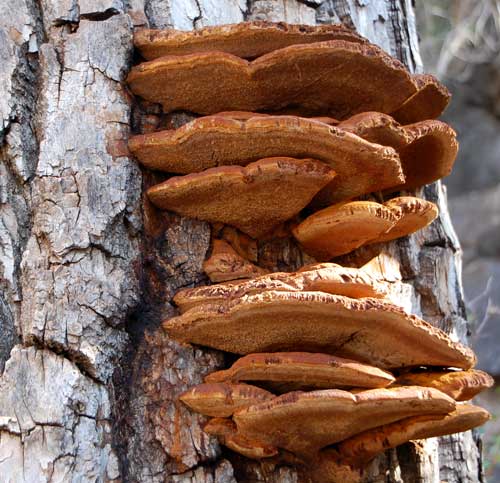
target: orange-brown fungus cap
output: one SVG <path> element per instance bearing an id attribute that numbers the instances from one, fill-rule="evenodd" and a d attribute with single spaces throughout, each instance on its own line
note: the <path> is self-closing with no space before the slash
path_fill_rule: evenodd
<path id="1" fill-rule="evenodd" d="M 407 387 L 388 389 L 373 389 L 359 392 L 356 394 L 336 389 L 307 392 L 292 392 L 263 403 L 257 404 L 238 411 L 232 417 L 236 424 L 238 433 L 252 440 L 259 440 L 266 444 L 287 450 L 298 456 L 313 456 L 319 449 L 346 439 L 369 429 L 413 416 L 425 414 L 436 414 L 443 415 L 455 409 L 455 401 L 439 391 L 431 388 Z"/>
<path id="2" fill-rule="evenodd" d="M 243 381 L 266 382 L 266 387 L 277 388 L 281 393 L 299 389 L 322 388 L 342 388 L 357 387 L 372 388 L 385 387 L 394 382 L 394 377 L 388 372 L 363 363 L 326 354 L 301 352 L 286 352 L 282 353 L 266 353 L 252 354 L 242 357 L 233 364 L 230 369 L 211 373 L 205 378 L 205 382 L 236 382 Z"/>
<path id="3" fill-rule="evenodd" d="M 437 80 L 434 76 L 427 74 L 418 74 L 413 77 L 418 88 L 417 92 L 395 111 L 391 114 L 399 123 L 408 124 L 427 119 L 434 119 L 440 116 L 447 106 L 450 100 L 451 95 L 447 88 Z"/>
<path id="4" fill-rule="evenodd" d="M 253 459 L 260 459 L 274 456 L 278 454 L 278 449 L 271 445 L 268 445 L 258 440 L 251 440 L 243 435 L 237 434 L 236 424 L 231 419 L 217 418 L 213 418 L 205 425 L 204 430 L 206 433 L 217 437 L 220 443 L 232 450 L 246 457 Z"/>
<path id="5" fill-rule="evenodd" d="M 221 417 L 231 416 L 237 410 L 247 406 L 268 400 L 274 397 L 271 393 L 263 389 L 245 384 L 213 383 L 196 385 L 182 394 L 179 399 L 191 409 L 206 416 Z"/>
<path id="6" fill-rule="evenodd" d="M 239 354 L 292 351 L 321 352 L 357 360 L 385 369 L 426 365 L 470 369 L 476 362 L 474 353 L 468 348 L 457 342 L 452 341 L 445 333 L 413 315 L 408 314 L 400 308 L 387 302 L 374 298 L 355 299 L 318 292 L 301 292 L 267 291 L 262 293 L 220 303 L 195 307 L 181 315 L 164 322 L 163 327 L 176 339 Z"/>
<path id="7" fill-rule="evenodd" d="M 316 159 L 329 165 L 338 175 L 320 194 L 326 203 L 352 198 L 369 192 L 387 189 L 405 182 L 398 155 L 393 148 L 371 143 L 354 134 L 316 120 L 291 116 L 254 116 L 243 120 L 216 115 L 196 119 L 176 130 L 169 130 L 132 137 L 129 141 L 129 148 L 142 164 L 150 168 L 181 174 L 196 172 L 213 167 L 231 165 L 244 165 L 265 158 L 279 156 Z"/>
<path id="8" fill-rule="evenodd" d="M 375 242 L 384 242 L 396 239 L 413 233 L 425 227 L 434 221 L 438 215 L 438 209 L 435 204 L 426 200 L 413 197 L 398 197 L 385 202 L 384 206 L 394 211 L 400 215 L 397 221 L 388 231 L 377 238 Z"/>
<path id="9" fill-rule="evenodd" d="M 395 211 L 378 203 L 369 201 L 355 201 L 331 206 L 315 213 L 293 229 L 293 233 L 295 237 L 309 254 L 320 260 L 327 260 L 347 253 L 367 243 L 377 240 L 396 224 L 400 215 Z"/>
<path id="10" fill-rule="evenodd" d="M 241 282 L 221 284 L 184 289 L 178 291 L 173 300 L 182 312 L 203 304 L 216 304 L 247 295 L 252 295 L 270 290 L 287 291 L 319 291 L 356 298 L 370 297 L 381 298 L 385 296 L 386 290 L 382 284 L 376 281 L 368 274 L 360 269 L 345 267 L 331 263 L 325 263 L 306 266 L 296 273 L 277 272 Z"/>
<path id="11" fill-rule="evenodd" d="M 426 120 L 413 124 L 402 126 L 391 117 L 385 114 L 374 112 L 369 112 L 356 115 L 339 124 L 338 127 L 353 133 L 371 142 L 392 147 L 399 153 L 406 180 L 404 184 L 394 187 L 392 190 L 413 189 L 435 181 L 450 174 L 458 152 L 458 145 L 455 132 L 450 126 L 443 122 L 435 120 Z"/>
<path id="12" fill-rule="evenodd" d="M 455 131 L 445 123 L 435 120 L 417 123 L 404 127 L 413 141 L 400 151 L 401 161 L 406 178 L 405 182 L 396 189 L 401 190 L 411 190 L 433 182 L 450 174 L 458 152 L 458 144 Z"/>
<path id="13" fill-rule="evenodd" d="M 245 167 L 235 166 L 223 166 L 184 176 L 174 177 L 149 189 L 147 193 L 151 202 L 159 208 L 170 210 L 185 216 L 211 222 L 219 222 L 230 225 L 255 238 L 259 238 L 280 224 L 296 215 L 308 204 L 316 193 L 334 178 L 335 172 L 326 164 L 310 159 L 276 158 L 267 158 L 250 164 Z"/>
<path id="14" fill-rule="evenodd" d="M 205 27 L 199 30 L 193 31 L 140 29 L 134 35 L 134 45 L 139 50 L 143 57 L 149 60 L 168 55 L 183 55 L 202 52 L 223 52 L 243 58 L 255 58 L 272 51 L 296 44 L 306 44 L 320 41 L 333 40 L 346 40 L 352 42 L 367 42 L 362 37 L 342 25 L 321 25 L 315 26 L 292 24 L 288 24 L 281 22 L 254 21 L 244 23 Z"/>
<path id="15" fill-rule="evenodd" d="M 482 391 L 493 386 L 494 379 L 488 374 L 479 370 L 469 370 L 467 371 L 430 371 L 411 373 L 405 374 L 397 378 L 396 384 L 405 385 L 416 385 L 436 388 L 458 401 L 463 401 L 470 400 Z"/>
<path id="16" fill-rule="evenodd" d="M 458 404 L 453 412 L 444 416 L 436 415 L 420 415 L 379 427 L 357 435 L 340 443 L 335 450 L 341 461 L 347 464 L 358 466 L 364 465 L 380 453 L 386 450 L 401 445 L 411 440 L 431 438 L 466 431 L 483 424 L 491 417 L 487 411 L 479 407 L 469 404 Z"/>
<path id="17" fill-rule="evenodd" d="M 360 112 L 377 111 L 388 113 L 395 111 L 409 98 L 417 92 L 418 86 L 404 66 L 375 45 L 337 40 L 295 45 L 272 51 L 252 61 L 248 61 L 224 52 L 202 52 L 179 56 L 166 56 L 133 67 L 127 79 L 132 92 L 151 102 L 162 104 L 165 111 L 185 110 L 201 114 L 212 114 L 223 111 L 244 111 L 279 110 L 289 106 L 301 108 L 310 113 L 343 119 Z"/>
<path id="18" fill-rule="evenodd" d="M 222 282 L 255 277 L 265 275 L 267 271 L 245 259 L 234 250 L 226 241 L 215 239 L 212 246 L 212 252 L 208 259 L 203 264 L 204 271 L 212 282 Z"/>

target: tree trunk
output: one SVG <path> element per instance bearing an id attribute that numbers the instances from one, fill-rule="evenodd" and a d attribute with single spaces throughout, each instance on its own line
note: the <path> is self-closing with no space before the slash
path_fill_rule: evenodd
<path id="1" fill-rule="evenodd" d="M 207 25 L 263 19 L 312 24 L 342 21 L 405 62 L 413 72 L 421 68 L 411 0 L 322 0 L 0 0 L 0 158 L 0 283 L 0 418 L 0 480 L 10 482 L 104 481 L 151 482 L 303 482 L 293 468 L 269 466 L 233 456 L 200 430 L 203 418 L 186 410 L 176 400 L 178 394 L 224 363 L 223 355 L 216 351 L 183 347 L 168 338 L 158 326 L 161 320 L 176 313 L 169 300 L 180 287 L 206 282 L 201 266 L 210 246 L 210 225 L 144 208 L 141 191 L 154 181 L 153 175 L 141 169 L 125 150 L 128 134 L 160 121 L 180 126 L 188 117 L 177 115 L 162 119 L 156 106 L 138 107 L 123 83 L 133 60 L 132 34 L 135 27 L 192 29 Z M 398 303 L 463 340 L 467 332 L 460 280 L 460 249 L 449 219 L 445 194 L 439 182 L 424 189 L 424 195 L 441 206 L 440 219 L 428 230 L 387 246 L 392 259 L 383 268 L 395 282 Z M 480 442 L 468 433 L 403 446 L 378 458 L 372 465 L 369 481 L 481 482 Z M 293 269 L 303 264 L 303 255 L 293 242 L 280 240 L 259 245 L 259 262 L 271 269 Z"/>

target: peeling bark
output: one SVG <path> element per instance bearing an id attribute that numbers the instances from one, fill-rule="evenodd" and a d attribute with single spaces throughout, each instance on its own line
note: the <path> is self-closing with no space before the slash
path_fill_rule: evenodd
<path id="1" fill-rule="evenodd" d="M 133 60 L 132 35 L 134 26 L 191 29 L 208 25 L 262 19 L 311 24 L 341 20 L 404 61 L 413 71 L 421 69 L 411 0 L 303 0 L 0 0 L 0 119 L 0 371 L 7 360 L 0 382 L 0 472 L 10 482 L 95 481 L 168 482 L 304 482 L 309 478 L 294 469 L 253 462 L 230 453 L 202 431 L 203 418 L 190 412 L 177 401 L 177 395 L 232 358 L 219 352 L 179 345 L 159 329 L 161 320 L 176 313 L 170 301 L 179 288 L 208 282 L 201 266 L 210 249 L 210 225 L 152 209 L 140 194 L 163 176 L 142 170 L 128 156 L 125 143 L 130 131 L 139 132 L 162 124 L 179 126 L 191 118 L 185 115 L 162 116 L 158 106 L 139 104 L 129 96 L 123 80 Z M 395 281 L 390 298 L 463 340 L 467 333 L 460 278 L 460 249 L 449 220 L 444 191 L 438 183 L 423 190 L 427 198 L 441 205 L 440 219 L 431 228 L 388 246 L 386 271 Z M 482 480 L 478 442 L 468 433 L 404 446 L 379 457 L 370 467 L 369 481 L 477 482 Z M 279 239 L 258 244 L 258 263 L 269 270 L 293 270 L 310 260 L 291 239 Z"/>

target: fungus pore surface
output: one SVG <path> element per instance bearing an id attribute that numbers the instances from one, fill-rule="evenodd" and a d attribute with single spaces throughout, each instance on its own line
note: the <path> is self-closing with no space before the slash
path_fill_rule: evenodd
<path id="1" fill-rule="evenodd" d="M 290 106 L 299 111 L 343 119 L 360 112 L 375 111 L 390 113 L 398 110 L 420 88 L 404 66 L 375 45 L 338 40 L 294 45 L 273 51 L 251 61 L 223 52 L 201 52 L 180 56 L 165 56 L 133 67 L 128 76 L 127 81 L 133 93 L 151 102 L 162 104 L 165 111 L 185 110 L 201 114 L 212 114 L 223 111 L 244 111 L 279 110 Z"/>
<path id="2" fill-rule="evenodd" d="M 236 424 L 238 433 L 244 436 L 291 452 L 298 456 L 311 457 L 321 448 L 346 439 L 374 427 L 393 422 L 412 416 L 430 414 L 447 414 L 455 409 L 455 401 L 439 391 L 431 388 L 406 387 L 390 389 L 373 389 L 359 392 L 355 394 L 337 389 L 303 392 L 299 391 L 289 393 L 238 411 L 232 417 Z"/>
<path id="3" fill-rule="evenodd" d="M 327 165 L 321 162 L 309 159 L 277 158 L 266 158 L 250 164 L 245 167 L 235 166 L 223 166 L 184 176 L 174 177 L 149 189 L 147 193 L 149 198 L 157 207 L 209 222 L 219 222 L 233 226 L 254 238 L 261 237 L 280 224 L 296 215 L 308 204 L 316 193 L 334 178 L 335 172 Z"/>
<path id="4" fill-rule="evenodd" d="M 391 114 L 397 121 L 403 124 L 408 124 L 427 119 L 434 119 L 440 116 L 447 106 L 450 100 L 451 95 L 447 88 L 437 80 L 434 76 L 427 74 L 415 74 L 413 78 L 417 86 L 417 92 L 403 103 L 404 104 Z"/>
<path id="5" fill-rule="evenodd" d="M 411 440 L 431 438 L 470 430 L 485 423 L 491 417 L 487 411 L 479 407 L 469 404 L 459 404 L 454 411 L 444 415 L 418 415 L 364 432 L 342 442 L 337 446 L 336 451 L 343 463 L 358 466 L 363 466 L 380 453 L 405 443 Z"/>
<path id="6" fill-rule="evenodd" d="M 291 116 L 253 116 L 243 120 L 216 115 L 196 119 L 175 130 L 169 130 L 132 137 L 129 141 L 129 148 L 142 164 L 150 168 L 181 174 L 197 172 L 213 167 L 231 165 L 245 165 L 263 158 L 274 157 L 308 158 L 318 160 L 330 166 L 337 175 L 317 196 L 323 204 L 352 198 L 360 195 L 401 185 L 405 180 L 398 155 L 393 148 L 369 142 L 352 133 L 316 120 Z"/>
<path id="7" fill-rule="evenodd" d="M 309 254 L 320 260 L 327 260 L 347 253 L 367 243 L 377 240 L 397 223 L 400 213 L 379 203 L 368 201 L 356 201 L 331 206 L 313 214 L 293 229 L 293 233 L 295 237 Z"/>
<path id="8" fill-rule="evenodd" d="M 361 137 L 373 143 L 393 147 L 399 154 L 405 178 L 404 184 L 394 187 L 389 191 L 414 189 L 433 182 L 450 174 L 458 152 L 458 144 L 455 131 L 446 123 L 436 120 L 426 120 L 412 124 L 403 126 L 398 123 L 388 115 L 376 112 L 368 112 L 356 115 L 339 124 L 338 127 Z"/>
<path id="9" fill-rule="evenodd" d="M 470 349 L 450 339 L 448 335 L 415 316 L 406 313 L 400 308 L 382 300 L 369 298 L 357 299 L 317 292 L 266 291 L 260 294 L 247 296 L 221 303 L 204 305 L 190 309 L 181 315 L 165 321 L 163 325 L 170 335 L 183 342 L 189 342 L 239 354 L 292 351 L 319 352 L 357 360 L 385 369 L 429 365 L 470 369 L 476 362 L 474 354 Z"/>

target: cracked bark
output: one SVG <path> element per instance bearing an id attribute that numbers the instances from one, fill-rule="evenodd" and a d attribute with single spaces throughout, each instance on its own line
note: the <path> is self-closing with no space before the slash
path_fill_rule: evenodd
<path id="1" fill-rule="evenodd" d="M 163 119 L 157 107 L 136 105 L 122 83 L 133 57 L 131 38 L 134 26 L 170 27 L 189 29 L 215 24 L 264 19 L 312 24 L 341 20 L 403 60 L 413 70 L 421 69 L 411 0 L 304 0 L 0 0 L 0 86 L 4 95 L 0 99 L 0 372 L 0 472 L 10 482 L 95 481 L 168 482 L 296 482 L 308 479 L 291 468 L 262 465 L 232 455 L 200 430 L 204 420 L 177 403 L 176 395 L 225 362 L 222 353 L 177 345 L 158 329 L 160 321 L 176 312 L 169 301 L 179 288 L 207 282 L 201 267 L 209 247 L 210 226 L 173 215 L 160 214 L 141 203 L 141 190 L 155 181 L 155 175 L 140 170 L 123 147 L 131 129 L 137 132 L 160 122 L 178 126 L 190 119 L 182 114 Z M 467 333 L 460 282 L 460 250 L 448 217 L 444 192 L 439 184 L 424 189 L 426 197 L 441 204 L 441 219 L 432 229 L 389 246 L 387 250 L 399 263 L 384 268 L 396 280 L 391 298 L 462 339 Z M 375 460 L 370 470 L 370 481 L 481 482 L 478 442 L 469 433 L 399 448 Z M 259 263 L 269 269 L 294 269 L 303 264 L 305 257 L 290 239 L 259 244 Z"/>

